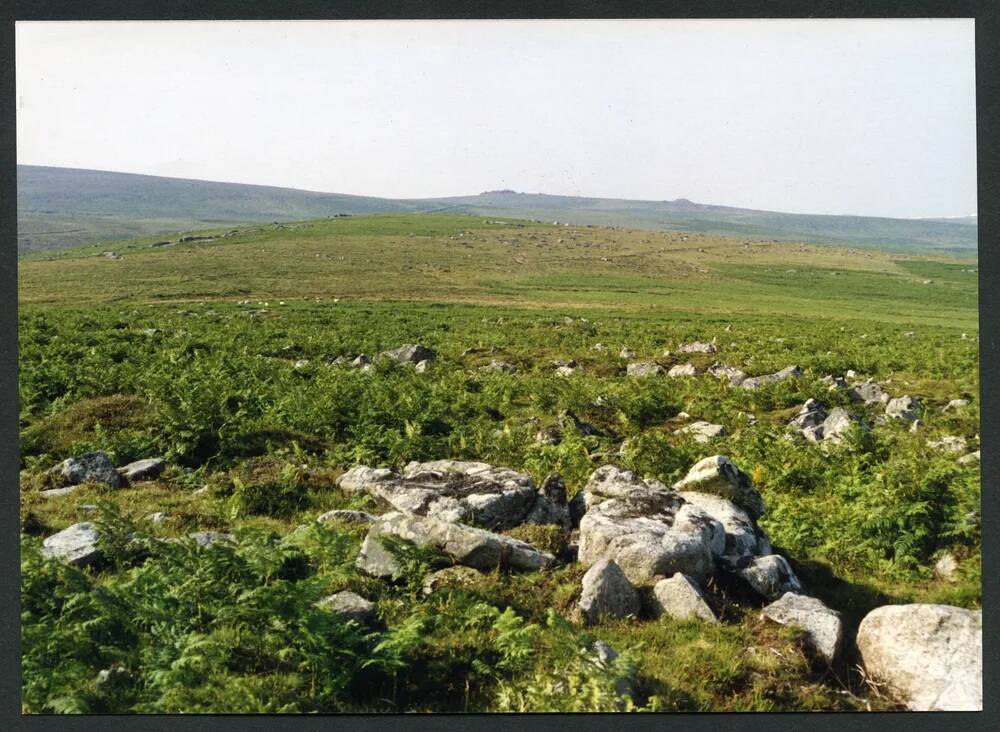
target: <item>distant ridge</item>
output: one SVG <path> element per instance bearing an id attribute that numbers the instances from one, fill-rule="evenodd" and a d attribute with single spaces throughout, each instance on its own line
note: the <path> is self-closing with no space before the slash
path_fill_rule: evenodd
<path id="1" fill-rule="evenodd" d="M 852 216 L 792 214 L 696 203 L 682 197 L 668 202 L 530 194 L 501 189 L 468 196 L 421 199 L 393 199 L 264 186 L 57 167 L 18 165 L 18 254 L 145 236 L 158 236 L 196 229 L 248 223 L 300 220 L 346 214 L 446 212 L 644 229 L 686 231 L 764 239 L 799 241 L 973 256 L 977 255 L 977 224 L 974 216 L 954 219 L 900 219 Z"/>

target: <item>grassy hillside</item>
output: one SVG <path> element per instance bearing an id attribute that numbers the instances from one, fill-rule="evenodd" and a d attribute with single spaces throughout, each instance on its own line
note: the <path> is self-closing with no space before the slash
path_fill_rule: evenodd
<path id="1" fill-rule="evenodd" d="M 851 643 L 831 670 L 815 662 L 800 631 L 760 620 L 762 602 L 715 577 L 705 592 L 721 623 L 645 617 L 581 625 L 572 619 L 584 570 L 559 530 L 520 526 L 507 532 L 566 557 L 551 569 L 519 573 L 500 568 L 424 593 L 423 579 L 443 558 L 396 546 L 406 571 L 397 583 L 365 576 L 353 564 L 367 527 L 315 518 L 332 509 L 387 511 L 378 500 L 337 489 L 335 479 L 356 464 L 401 467 L 411 460 L 464 459 L 508 466 L 540 482 L 557 471 L 572 497 L 599 466 L 610 463 L 671 484 L 705 455 L 725 454 L 750 475 L 768 507 L 759 524 L 811 593 L 842 614 L 849 640 L 867 611 L 889 603 L 936 602 L 975 608 L 981 604 L 980 471 L 932 444 L 946 435 L 979 449 L 977 277 L 974 265 L 940 258 L 697 234 L 620 230 L 439 214 L 390 214 L 211 229 L 205 239 L 155 248 L 151 237 L 24 258 L 19 266 L 23 705 L 25 712 L 243 713 L 613 711 L 624 707 L 620 684 L 627 678 L 638 709 L 673 711 L 898 710 L 892 695 L 863 678 Z M 161 476 L 126 487 L 89 484 L 63 495 L 44 494 L 48 469 L 68 457 L 100 448 L 118 465 L 160 455 L 168 461 Z M 922 402 L 921 427 L 915 431 L 821 380 L 851 370 Z M 873 427 L 832 446 L 806 441 L 786 424 L 808 398 L 844 408 Z M 81 520 L 103 531 L 104 563 L 81 570 L 41 557 L 41 539 Z M 752 390 L 734 388 L 703 371 L 716 360 L 761 375 L 796 364 L 803 376 Z M 346 589 L 375 603 L 375 621 L 363 627 L 316 606 L 317 599 Z M 367 371 L 346 363 L 407 343 L 423 343 L 438 353 L 425 371 L 379 358 Z M 630 360 L 694 365 L 703 373 L 688 378 L 626 376 Z M 702 445 L 678 429 L 696 419 L 722 425 L 726 433 Z M 201 549 L 182 537 L 203 530 L 232 532 L 233 542 Z M 593 641 L 602 639 L 623 655 L 612 665 L 592 662 Z M 717 354 L 680 354 L 679 344 L 715 340 Z M 947 552 L 959 566 L 951 577 L 936 575 L 933 566 Z M 482 369 L 494 359 L 512 364 L 514 373 Z M 560 376 L 555 361 L 576 361 L 577 371 Z M 970 400 L 963 409 L 943 409 L 956 397 Z M 558 428 L 558 440 L 539 440 L 539 432 Z"/>
<path id="2" fill-rule="evenodd" d="M 977 228 L 965 221 L 908 220 L 866 217 L 798 215 L 692 203 L 688 201 L 642 201 L 493 192 L 455 198 L 399 200 L 312 192 L 290 189 L 39 166 L 18 166 L 18 250 L 21 254 L 147 235 L 165 235 L 208 226 L 295 220 L 333 216 L 340 213 L 444 212 L 647 229 L 852 245 L 881 249 L 946 253 L 976 257 Z"/>

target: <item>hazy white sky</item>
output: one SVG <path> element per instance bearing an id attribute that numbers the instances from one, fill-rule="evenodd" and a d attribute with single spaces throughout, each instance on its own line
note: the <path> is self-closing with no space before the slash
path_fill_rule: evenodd
<path id="1" fill-rule="evenodd" d="M 394 197 L 461 195 L 499 188 L 558 194 L 697 201 L 784 211 L 917 217 L 967 215 L 976 211 L 974 28 L 972 20 L 743 21 L 99 22 L 17 23 L 18 162 L 100 169 Z"/>

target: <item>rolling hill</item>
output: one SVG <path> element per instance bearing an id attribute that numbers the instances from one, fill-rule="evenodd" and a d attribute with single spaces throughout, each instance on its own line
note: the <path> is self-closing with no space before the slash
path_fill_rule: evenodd
<path id="1" fill-rule="evenodd" d="M 976 219 L 931 220 L 791 214 L 695 203 L 687 200 L 650 201 L 576 197 L 496 191 L 461 197 L 421 199 L 388 199 L 283 188 L 54 167 L 19 165 L 18 170 L 18 255 L 145 236 L 156 236 L 219 226 L 321 218 L 344 214 L 431 212 L 511 217 L 571 223 L 736 236 L 784 241 L 804 241 L 975 257 L 977 249 Z"/>

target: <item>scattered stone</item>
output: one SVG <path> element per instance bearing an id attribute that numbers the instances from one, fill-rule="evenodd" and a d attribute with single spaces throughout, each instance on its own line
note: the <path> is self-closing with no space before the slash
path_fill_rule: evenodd
<path id="1" fill-rule="evenodd" d="M 67 495 L 83 487 L 82 485 L 73 485 L 60 488 L 48 489 L 40 491 L 39 495 L 45 499 Z"/>
<path id="2" fill-rule="evenodd" d="M 803 405 L 795 418 L 788 425 L 799 429 L 806 439 L 813 442 L 822 441 L 824 434 L 824 422 L 827 418 L 827 414 L 821 405 L 814 399 L 808 399 Z"/>
<path id="3" fill-rule="evenodd" d="M 944 436 L 937 440 L 928 441 L 927 446 L 933 449 L 948 453 L 964 453 L 967 449 L 967 442 L 962 436 L 953 436 Z"/>
<path id="4" fill-rule="evenodd" d="M 555 370 L 556 375 L 563 376 L 571 376 L 575 374 L 579 371 L 579 368 L 574 366 L 558 366 Z"/>
<path id="5" fill-rule="evenodd" d="M 807 646 L 829 665 L 833 663 L 841 647 L 843 640 L 843 623 L 839 613 L 829 608 L 818 599 L 787 591 L 778 600 L 763 608 L 761 616 L 780 624 L 799 628 L 804 631 Z"/>
<path id="6" fill-rule="evenodd" d="M 898 398 L 892 399 L 887 403 L 885 411 L 886 416 L 892 419 L 912 421 L 917 420 L 920 407 L 919 401 L 909 396 L 904 396 Z"/>
<path id="7" fill-rule="evenodd" d="M 414 369 L 416 373 L 425 373 L 430 366 L 431 361 L 426 359 L 420 361 L 416 363 Z"/>
<path id="8" fill-rule="evenodd" d="M 348 591 L 342 591 L 321 599 L 316 604 L 321 608 L 342 616 L 346 619 L 362 624 L 370 624 L 375 618 L 376 604 L 355 593 Z"/>
<path id="9" fill-rule="evenodd" d="M 664 368 L 658 364 L 653 362 L 635 362 L 627 365 L 626 370 L 626 375 L 641 377 L 661 375 L 665 372 Z"/>
<path id="10" fill-rule="evenodd" d="M 533 571 L 550 566 L 556 560 L 553 555 L 539 550 L 524 542 L 475 527 L 441 520 L 433 517 L 394 512 L 382 516 L 369 530 L 357 558 L 356 565 L 361 571 L 373 576 L 399 578 L 401 569 L 395 559 L 379 540 L 384 535 L 396 536 L 413 542 L 419 547 L 435 547 L 455 563 L 479 569 L 493 569 L 499 566 L 506 566 L 516 570 Z"/>
<path id="11" fill-rule="evenodd" d="M 619 353 L 619 358 L 626 359 L 630 359 L 635 357 L 635 352 L 627 347 L 623 347 Z"/>
<path id="12" fill-rule="evenodd" d="M 640 608 L 640 599 L 638 593 L 619 566 L 614 561 L 607 559 L 600 559 L 589 568 L 582 580 L 582 593 L 578 605 L 585 622 L 591 624 L 599 622 L 602 617 L 623 618 L 639 615 Z"/>
<path id="13" fill-rule="evenodd" d="M 170 518 L 169 514 L 162 512 L 155 512 L 149 514 L 144 517 L 144 520 L 154 525 L 161 525 L 167 522 Z"/>
<path id="14" fill-rule="evenodd" d="M 456 565 L 428 574 L 422 581 L 422 594 L 426 596 L 445 588 L 473 588 L 482 580 L 483 576 L 480 572 L 470 567 Z"/>
<path id="15" fill-rule="evenodd" d="M 347 492 L 363 492 L 385 501 L 396 510 L 439 518 L 446 521 L 469 523 L 495 530 L 506 530 L 523 522 L 539 497 L 530 476 L 512 470 L 483 463 L 447 460 L 424 463 L 410 462 L 399 475 L 396 471 L 358 466 L 340 477 L 337 484 Z"/>
<path id="16" fill-rule="evenodd" d="M 745 378 L 740 385 L 742 388 L 755 389 L 764 384 L 778 382 L 790 378 L 799 378 L 802 374 L 801 369 L 797 366 L 793 365 L 774 373 L 762 376 Z"/>
<path id="17" fill-rule="evenodd" d="M 84 483 L 104 483 L 113 488 L 121 487 L 123 481 L 104 451 L 95 451 L 67 459 L 58 465 L 49 470 L 46 475 L 60 483 L 59 487 Z"/>
<path id="18" fill-rule="evenodd" d="M 47 558 L 53 558 L 75 566 L 85 566 L 95 562 L 101 558 L 102 552 L 99 546 L 100 535 L 95 525 L 89 522 L 81 522 L 70 526 L 63 530 L 46 538 L 43 542 L 42 555 Z"/>
<path id="19" fill-rule="evenodd" d="M 849 395 L 853 401 L 863 402 L 865 404 L 886 403 L 892 398 L 883 391 L 880 385 L 871 378 L 865 381 L 854 385 L 849 391 Z M 848 372 L 849 375 L 853 372 Z"/>
<path id="20" fill-rule="evenodd" d="M 677 349 L 679 353 L 716 353 L 718 350 L 714 342 L 709 343 L 697 342 L 692 342 L 694 343 L 680 345 Z"/>
<path id="21" fill-rule="evenodd" d="M 882 606 L 872 611 L 861 622 L 857 637 L 857 645 L 866 671 L 873 679 L 889 686 L 912 711 L 981 711 L 983 707 L 982 668 L 982 612 L 944 605 L 922 604 Z"/>
<path id="22" fill-rule="evenodd" d="M 784 557 L 774 554 L 755 558 L 745 567 L 739 570 L 739 575 L 759 594 L 770 599 L 775 599 L 787 592 L 802 593 L 805 589 Z"/>
<path id="23" fill-rule="evenodd" d="M 854 424 L 858 424 L 860 428 L 864 433 L 870 430 L 867 425 L 854 419 L 843 407 L 835 407 L 827 416 L 822 426 L 822 432 L 823 440 L 827 442 L 838 443 L 842 442 L 844 438 Z"/>
<path id="24" fill-rule="evenodd" d="M 293 369 L 300 370 L 305 369 L 309 365 L 310 361 L 307 359 L 300 359 L 295 361 L 293 365 Z"/>
<path id="25" fill-rule="evenodd" d="M 724 426 L 703 421 L 697 421 L 676 431 L 675 434 L 684 435 L 690 435 L 696 443 L 702 444 L 706 444 L 715 439 L 726 435 L 726 430 Z"/>
<path id="26" fill-rule="evenodd" d="M 835 391 L 849 388 L 848 387 L 848 383 L 843 377 L 839 376 L 827 375 L 820 379 L 821 382 L 829 385 L 829 391 Z"/>
<path id="27" fill-rule="evenodd" d="M 949 401 L 947 405 L 943 409 L 943 411 L 947 411 L 964 408 L 970 404 L 969 399 L 954 399 Z"/>
<path id="28" fill-rule="evenodd" d="M 732 366 L 716 363 L 709 367 L 708 372 L 717 378 L 727 380 L 731 386 L 738 386 L 747 378 L 747 374 L 741 370 Z"/>
<path id="29" fill-rule="evenodd" d="M 712 623 L 718 622 L 716 615 L 707 604 L 702 593 L 698 587 L 692 580 L 682 573 L 677 572 L 672 577 L 658 581 L 653 587 L 654 613 L 658 617 L 664 614 L 677 619 L 686 619 L 697 618 Z"/>
<path id="30" fill-rule="evenodd" d="M 199 547 L 206 548 L 221 543 L 228 543 L 235 542 L 235 536 L 229 533 L 214 531 L 202 531 L 188 534 L 188 538 L 194 541 Z"/>
<path id="31" fill-rule="evenodd" d="M 952 582 L 957 581 L 959 565 L 953 554 L 949 553 L 945 553 L 938 559 L 933 568 L 936 577 Z"/>
<path id="32" fill-rule="evenodd" d="M 99 671 L 95 680 L 96 686 L 100 688 L 116 688 L 127 685 L 131 681 L 132 677 L 129 671 L 123 666 L 118 663 L 108 668 Z"/>
<path id="33" fill-rule="evenodd" d="M 379 517 L 365 511 L 336 509 L 327 512 L 317 517 L 316 521 L 320 523 L 326 523 L 332 521 L 338 521 L 350 524 L 361 524 L 361 525 L 374 523 Z"/>
<path id="34" fill-rule="evenodd" d="M 515 373 L 516 369 L 514 366 L 506 362 L 498 360 L 491 360 L 489 364 L 481 367 L 481 370 L 497 371 L 504 373 Z"/>
<path id="35" fill-rule="evenodd" d="M 130 483 L 138 481 L 154 479 L 160 475 L 164 470 L 166 466 L 166 460 L 162 458 L 148 458 L 131 463 L 117 470 L 124 480 Z"/>
<path id="36" fill-rule="evenodd" d="M 697 376 L 698 372 L 697 370 L 691 363 L 684 363 L 686 364 L 681 364 L 671 367 L 667 373 L 667 376 L 672 378 Z"/>
<path id="37" fill-rule="evenodd" d="M 598 352 L 603 352 L 607 350 L 607 346 L 602 343 L 597 343 L 592 346 L 590 350 Z"/>
<path id="38" fill-rule="evenodd" d="M 976 451 L 960 457 L 957 461 L 959 464 L 964 466 L 977 465 L 980 463 L 980 451 L 976 449 Z"/>
<path id="39" fill-rule="evenodd" d="M 429 348 L 419 344 L 406 344 L 396 349 L 385 351 L 381 355 L 401 363 L 418 363 L 421 361 L 432 361 L 436 359 L 437 353 Z"/>
<path id="40" fill-rule="evenodd" d="M 363 353 L 354 358 L 350 363 L 350 368 L 362 368 L 370 365 L 371 361 L 370 357 Z"/>
<path id="41" fill-rule="evenodd" d="M 725 498 L 748 513 L 751 519 L 756 520 L 763 514 L 765 509 L 763 499 L 752 485 L 748 476 L 731 462 L 727 456 L 716 455 L 704 459 L 695 464 L 684 478 L 672 487 L 677 491 L 689 491 L 712 494 Z"/>
<path id="42" fill-rule="evenodd" d="M 540 444 L 556 445 L 561 443 L 563 436 L 562 429 L 558 426 L 553 425 L 542 429 L 537 432 L 535 436 L 535 441 Z"/>

